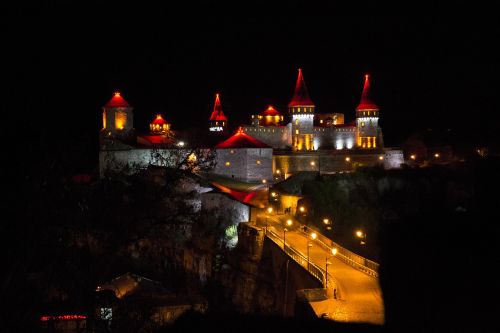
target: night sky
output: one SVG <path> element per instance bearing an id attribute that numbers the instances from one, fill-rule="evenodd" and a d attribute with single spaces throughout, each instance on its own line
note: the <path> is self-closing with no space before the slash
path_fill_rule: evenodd
<path id="1" fill-rule="evenodd" d="M 265 2 L 244 2 L 230 7 L 204 2 L 173 6 L 167 2 L 162 6 L 93 5 L 89 3 L 28 5 L 4 10 L 3 30 L 7 32 L 3 43 L 7 66 L 7 98 L 2 101 L 3 112 L 10 118 L 3 135 L 18 135 L 25 145 L 39 141 L 61 145 L 77 143 L 87 148 L 82 154 L 98 155 L 98 132 L 101 127 L 101 108 L 117 89 L 135 109 L 135 127 L 143 133 L 156 112 L 161 112 L 176 130 L 194 127 L 205 128 L 216 92 L 220 92 L 223 109 L 233 127 L 249 121 L 250 114 L 262 111 L 270 103 L 286 115 L 286 106 L 292 95 L 298 67 L 302 68 L 311 97 L 320 112 L 344 112 L 347 121 L 352 121 L 363 83 L 363 74 L 371 73 L 372 98 L 381 108 L 381 124 L 387 145 L 397 145 L 411 133 L 425 128 L 488 130 L 498 130 L 500 119 L 497 98 L 500 59 L 494 51 L 500 34 L 498 20 L 475 17 L 442 16 L 430 11 L 418 16 L 381 16 L 368 12 L 359 16 L 341 16 L 332 8 L 309 8 L 299 2 L 290 2 L 287 8 L 267 8 Z"/>

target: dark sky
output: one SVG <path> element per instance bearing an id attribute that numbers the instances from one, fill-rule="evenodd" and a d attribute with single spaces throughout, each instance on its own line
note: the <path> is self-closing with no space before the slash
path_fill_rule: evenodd
<path id="1" fill-rule="evenodd" d="M 7 54 L 7 99 L 1 105 L 12 121 L 22 126 L 26 138 L 38 140 L 39 137 L 66 142 L 77 141 L 97 151 L 97 137 L 101 124 L 101 108 L 117 88 L 135 108 L 135 128 L 144 132 L 154 114 L 159 112 L 178 129 L 205 125 L 210 114 L 215 92 L 220 92 L 224 111 L 233 126 L 249 122 L 250 114 L 261 111 L 270 103 L 286 114 L 286 105 L 292 95 L 298 67 L 302 67 L 307 85 L 318 112 L 344 112 L 348 121 L 354 119 L 354 109 L 360 97 L 364 72 L 372 75 L 372 97 L 381 109 L 381 123 L 387 144 L 396 145 L 410 133 L 423 128 L 462 128 L 467 127 L 497 129 L 500 120 L 497 99 L 500 58 L 494 50 L 500 36 L 498 20 L 475 17 L 442 16 L 430 11 L 418 16 L 379 16 L 375 12 L 357 16 L 340 16 L 331 8 L 310 8 L 292 0 L 286 8 L 266 8 L 266 2 L 241 2 L 241 6 L 228 7 L 205 2 L 189 2 L 175 7 L 168 1 L 162 6 L 93 5 L 89 3 L 61 4 L 54 2 L 10 8 L 4 11 L 3 30 L 7 32 L 2 53 Z"/>

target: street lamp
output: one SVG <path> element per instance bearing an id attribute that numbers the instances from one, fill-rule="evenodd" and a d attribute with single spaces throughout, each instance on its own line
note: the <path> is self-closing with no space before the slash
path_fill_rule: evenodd
<path id="1" fill-rule="evenodd" d="M 360 244 L 363 245 L 365 244 L 366 236 L 366 232 L 365 234 L 362 230 L 358 230 L 355 232 L 356 236 L 360 239 Z"/>
<path id="2" fill-rule="evenodd" d="M 286 232 L 289 230 L 285 227 L 284 226 L 283 233 L 284 237 L 283 238 L 283 249 L 286 254 Z M 286 221 L 286 225 L 289 227 L 292 226 L 293 222 L 291 219 L 289 219 Z"/>
<path id="3" fill-rule="evenodd" d="M 332 264 L 329 262 L 328 261 L 329 258 L 331 258 L 337 254 L 337 248 L 332 248 L 331 250 L 332 256 L 326 256 L 325 263 L 325 276 L 326 274 L 325 288 L 327 291 L 328 293 L 328 265 Z M 336 293 L 334 293 L 334 298 L 336 298 Z"/>
<path id="4" fill-rule="evenodd" d="M 309 242 L 308 241 L 307 248 L 307 267 L 308 271 L 310 267 L 309 256 L 309 254 L 310 250 L 309 252 L 310 247 L 314 246 Z"/>
<path id="5" fill-rule="evenodd" d="M 308 271 L 310 266 L 310 262 L 309 257 L 310 259 L 309 252 L 309 248 L 313 246 L 310 241 L 308 241 L 307 248 L 307 265 Z M 317 234 L 314 232 L 313 231 L 310 235 L 310 237 L 313 241 L 314 240 L 317 238 Z"/>
<path id="6" fill-rule="evenodd" d="M 265 219 L 266 217 L 265 224 L 265 234 L 267 235 L 268 219 L 269 215 L 266 214 Z M 272 207 L 269 207 L 268 206 L 267 211 L 270 215 L 273 211 L 273 208 Z"/>
<path id="7" fill-rule="evenodd" d="M 324 217 L 323 222 L 326 226 L 327 231 L 328 230 L 330 230 L 333 228 L 329 225 L 331 225 L 331 221 L 327 218 L 325 218 Z"/>

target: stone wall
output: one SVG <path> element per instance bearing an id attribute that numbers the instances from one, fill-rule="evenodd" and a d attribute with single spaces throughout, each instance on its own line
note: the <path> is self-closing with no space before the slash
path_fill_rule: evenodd
<path id="1" fill-rule="evenodd" d="M 243 131 L 247 134 L 260 141 L 261 141 L 274 148 L 280 149 L 284 149 L 290 146 L 291 144 L 288 139 L 289 134 L 288 132 L 288 128 L 284 126 L 244 126 Z"/>
<path id="2" fill-rule="evenodd" d="M 217 162 L 214 173 L 247 182 L 261 182 L 264 178 L 267 182 L 272 180 L 272 156 L 273 152 L 272 148 L 237 148 L 233 149 L 217 149 Z"/>
<path id="3" fill-rule="evenodd" d="M 353 150 L 331 151 L 325 151 L 310 153 L 299 153 L 277 154 L 273 156 L 273 161 L 274 173 L 278 170 L 287 178 L 292 174 L 303 171 L 311 171 L 327 173 L 351 171 L 358 166 L 369 166 L 382 165 L 386 168 L 399 168 L 401 163 L 403 163 L 402 156 L 402 150 Z"/>

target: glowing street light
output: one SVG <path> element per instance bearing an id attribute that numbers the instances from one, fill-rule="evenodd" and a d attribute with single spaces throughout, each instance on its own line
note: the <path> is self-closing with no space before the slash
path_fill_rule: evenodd
<path id="1" fill-rule="evenodd" d="M 286 233 L 288 230 L 289 229 L 285 228 L 283 230 L 283 249 L 286 254 Z M 286 221 L 286 225 L 289 227 L 292 226 L 293 223 L 290 219 Z"/>
<path id="2" fill-rule="evenodd" d="M 315 166 L 315 161 L 311 161 L 310 164 L 311 166 Z"/>
<path id="3" fill-rule="evenodd" d="M 345 160 L 346 162 L 350 162 L 351 160 L 351 158 L 350 157 L 346 157 Z"/>
<path id="4" fill-rule="evenodd" d="M 314 232 L 312 232 L 310 236 L 312 240 L 315 240 L 317 238 L 317 234 Z"/>
<path id="5" fill-rule="evenodd" d="M 327 225 L 330 223 L 329 219 L 328 218 L 324 218 L 323 221 L 324 224 Z"/>
<path id="6" fill-rule="evenodd" d="M 434 156 L 435 158 L 439 158 L 440 156 L 440 154 L 439 153 L 435 153 Z"/>
<path id="7" fill-rule="evenodd" d="M 337 254 L 337 248 L 332 248 L 331 250 L 332 256 L 326 256 L 325 263 L 325 273 L 326 277 L 325 284 L 325 289 L 329 288 L 328 287 L 328 265 L 329 265 L 332 263 L 327 260 L 330 258 L 331 258 Z M 336 294 L 334 291 L 334 298 L 336 298 Z"/>
<path id="8" fill-rule="evenodd" d="M 299 209 L 300 212 L 303 213 L 305 212 L 305 207 L 304 206 L 300 206 Z"/>
<path id="9" fill-rule="evenodd" d="M 415 160 L 416 159 L 416 155 L 415 154 L 411 154 L 410 157 L 410 159 Z"/>
<path id="10" fill-rule="evenodd" d="M 366 233 L 365 233 L 361 230 L 357 230 L 355 233 L 356 236 L 361 239 L 360 242 L 361 245 L 367 244 L 365 243 L 366 237 Z"/>

